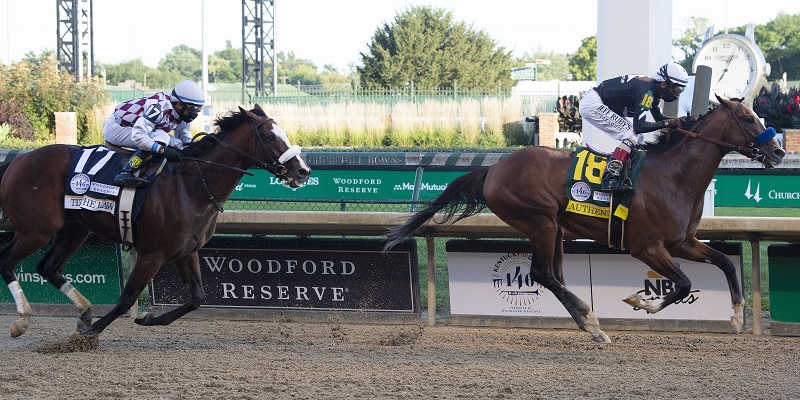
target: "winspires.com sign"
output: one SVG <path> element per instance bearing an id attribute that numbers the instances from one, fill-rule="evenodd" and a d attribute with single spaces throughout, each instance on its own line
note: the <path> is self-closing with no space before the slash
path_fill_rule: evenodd
<path id="1" fill-rule="evenodd" d="M 205 293 L 204 307 L 224 307 L 290 309 L 418 312 L 418 285 L 415 241 L 406 242 L 385 254 L 381 253 L 383 242 L 379 240 L 299 239 L 279 239 L 215 237 L 199 253 Z M 157 306 L 171 306 L 185 304 L 189 299 L 189 292 L 173 268 L 166 267 L 161 269 L 151 283 L 152 303 Z"/>

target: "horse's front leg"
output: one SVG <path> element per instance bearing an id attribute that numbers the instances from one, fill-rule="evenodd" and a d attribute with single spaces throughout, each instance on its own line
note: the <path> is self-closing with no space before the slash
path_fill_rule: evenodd
<path id="1" fill-rule="evenodd" d="M 104 316 L 96 321 L 86 330 L 80 331 L 81 334 L 88 335 L 92 335 L 100 333 L 117 318 L 129 310 L 134 304 L 143 290 L 160 268 L 164 261 L 164 257 L 159 253 L 153 253 L 149 254 L 136 254 L 134 266 L 122 292 L 119 300 L 116 306 Z"/>
<path id="2" fill-rule="evenodd" d="M 724 254 L 712 248 L 695 238 L 691 238 L 677 247 L 671 250 L 672 256 L 683 258 L 688 260 L 707 263 L 715 265 L 723 271 L 727 281 L 732 300 L 732 305 L 734 314 L 731 318 L 731 322 L 736 333 L 741 333 L 743 330 L 743 322 L 744 300 L 741 287 L 736 275 L 736 269 L 731 260 Z"/>
<path id="3" fill-rule="evenodd" d="M 205 295 L 202 283 L 198 253 L 194 252 L 189 255 L 175 261 L 177 270 L 182 280 L 189 285 L 191 296 L 189 302 L 175 309 L 158 316 L 148 312 L 140 314 L 135 320 L 136 323 L 144 326 L 159 325 L 168 325 L 186 314 L 199 308 L 204 301 Z"/>

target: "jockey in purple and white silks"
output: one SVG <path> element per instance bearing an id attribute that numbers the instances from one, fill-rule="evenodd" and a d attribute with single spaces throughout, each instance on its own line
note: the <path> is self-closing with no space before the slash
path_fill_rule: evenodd
<path id="1" fill-rule="evenodd" d="M 115 184 L 122 186 L 139 186 L 147 182 L 145 179 L 133 175 L 153 157 L 153 153 L 162 154 L 170 147 L 180 150 L 191 141 L 190 124 L 199 114 L 205 102 L 204 92 L 196 83 L 186 80 L 177 84 L 170 94 L 159 92 L 149 96 L 120 103 L 106 121 L 103 128 L 105 140 L 113 145 L 138 149 L 123 169 L 115 178 Z M 174 131 L 174 136 L 169 135 L 170 131 Z"/>
<path id="2" fill-rule="evenodd" d="M 644 139 L 640 134 L 672 126 L 680 126 L 682 120 L 662 115 L 660 107 L 660 100 L 667 102 L 675 101 L 688 83 L 688 74 L 683 67 L 675 63 L 667 63 L 660 68 L 655 78 L 641 75 L 626 75 L 606 80 L 585 94 L 581 100 L 579 109 L 581 117 L 599 129 L 621 142 L 608 159 L 607 167 L 602 180 L 602 191 L 628 191 L 633 189 L 628 182 L 623 182 L 622 168 L 635 144 L 642 144 Z M 648 111 L 656 122 L 646 121 Z"/>

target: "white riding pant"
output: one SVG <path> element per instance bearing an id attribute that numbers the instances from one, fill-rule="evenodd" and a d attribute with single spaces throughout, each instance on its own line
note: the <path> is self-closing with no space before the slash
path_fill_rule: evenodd
<path id="1" fill-rule="evenodd" d="M 594 90 L 589 90 L 581 99 L 579 109 L 581 117 L 589 122 L 595 127 L 606 133 L 613 138 L 620 141 L 624 139 L 627 139 L 634 143 L 639 144 L 644 143 L 644 135 L 636 134 L 633 129 L 632 119 L 620 116 L 603 103 L 598 93 Z"/>
<path id="2" fill-rule="evenodd" d="M 134 141 L 132 137 L 132 126 L 122 126 L 118 124 L 112 114 L 105 122 L 103 127 L 104 139 L 110 143 L 117 146 L 137 149 L 139 148 Z M 152 139 L 158 142 L 164 143 L 171 147 L 179 149 L 183 149 L 184 146 L 181 140 L 162 130 L 158 129 L 148 134 Z M 144 149 L 142 150 L 150 151 L 150 149 Z"/>

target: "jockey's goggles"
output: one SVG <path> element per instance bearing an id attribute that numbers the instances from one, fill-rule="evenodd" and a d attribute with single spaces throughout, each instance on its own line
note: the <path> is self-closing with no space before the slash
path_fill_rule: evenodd
<path id="1" fill-rule="evenodd" d="M 190 111 L 191 112 L 198 113 L 202 110 L 203 106 L 201 105 L 192 104 L 183 102 L 181 102 L 184 108 Z"/>

